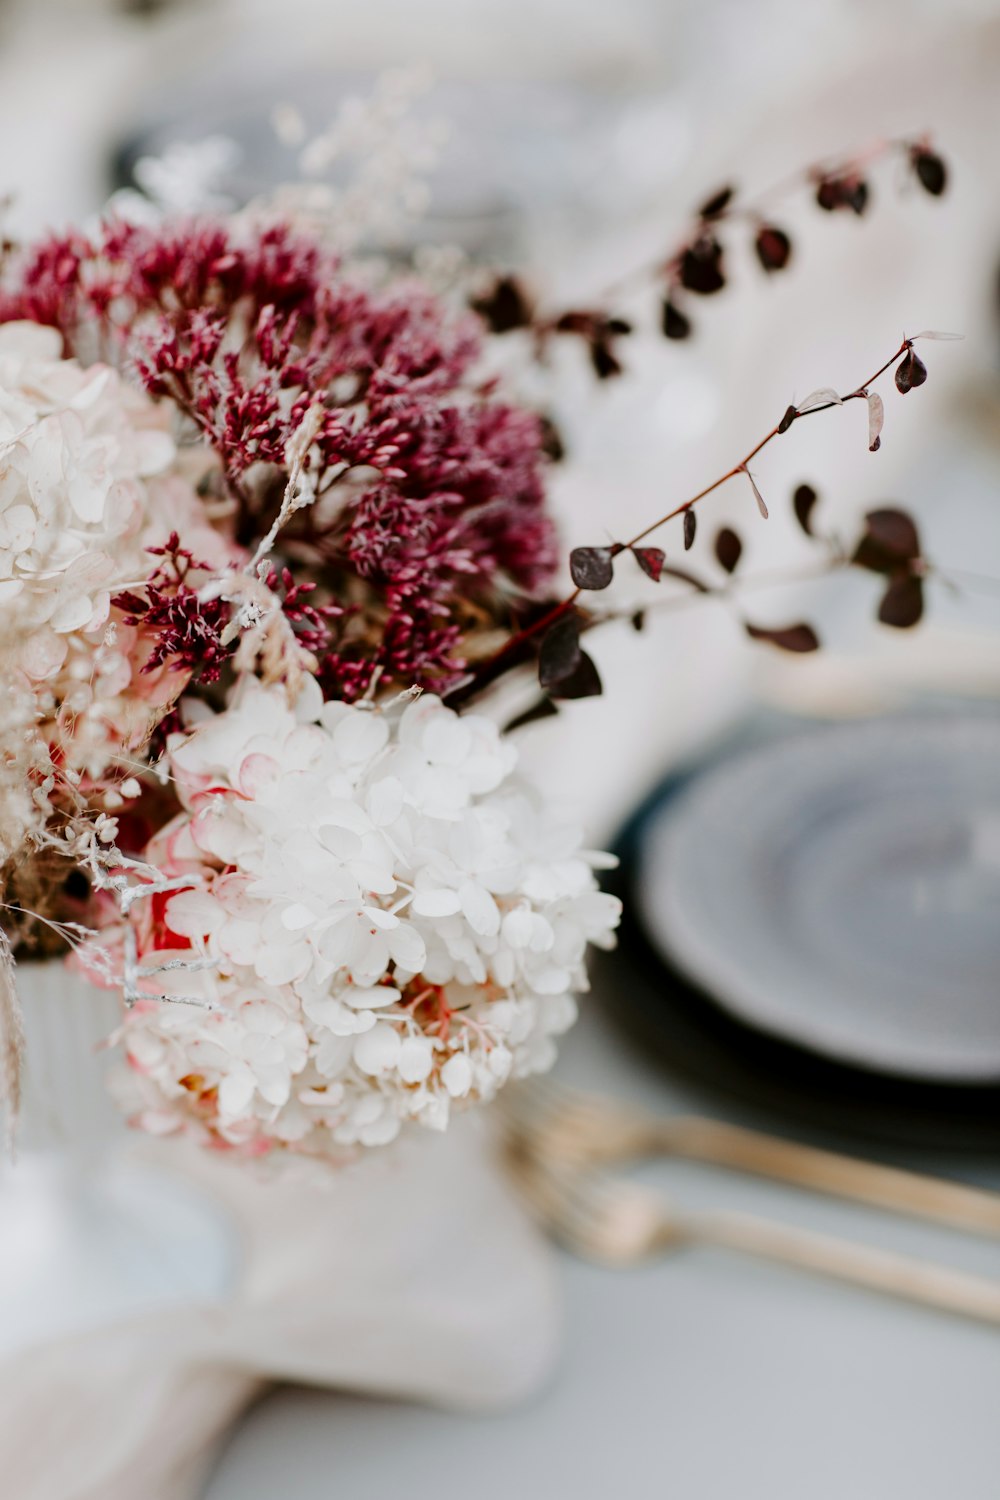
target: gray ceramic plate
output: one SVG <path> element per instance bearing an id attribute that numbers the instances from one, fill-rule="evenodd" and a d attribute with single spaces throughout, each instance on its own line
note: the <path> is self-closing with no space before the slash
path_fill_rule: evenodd
<path id="1" fill-rule="evenodd" d="M 981 1083 L 1000 1080 L 1000 719 L 907 717 L 828 728 L 765 744 L 709 770 L 664 806 L 643 835 L 638 886 L 641 919 L 653 944 L 674 967 L 744 1022 L 845 1062 L 925 1081 Z"/>

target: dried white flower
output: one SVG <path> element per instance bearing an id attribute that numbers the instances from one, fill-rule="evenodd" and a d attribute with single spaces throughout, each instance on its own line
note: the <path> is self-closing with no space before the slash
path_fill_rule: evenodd
<path id="1" fill-rule="evenodd" d="M 64 773 L 82 768 L 97 776 L 106 768 L 109 745 L 141 741 L 151 725 L 150 711 L 163 689 L 155 677 L 140 676 L 141 647 L 134 629 L 114 626 L 109 617 L 112 596 L 119 588 L 140 586 L 156 564 L 145 548 L 164 542 L 175 527 L 184 529 L 186 543 L 213 564 L 235 555 L 209 528 L 190 484 L 175 471 L 176 449 L 169 431 L 170 411 L 127 385 L 113 369 L 62 358 L 58 331 L 24 321 L 0 326 L 0 662 L 6 703 L 27 690 L 31 702 L 20 715 L 5 710 L 0 749 L 7 764 L 24 757 L 23 724 L 37 725 L 49 744 L 57 737 Z M 167 702 L 179 688 L 166 688 Z M 0 832 L 0 849 L 10 840 Z"/>
<path id="2" fill-rule="evenodd" d="M 455 1101 L 490 1098 L 507 1078 L 547 1068 L 554 1057 L 553 1038 L 575 1019 L 573 992 L 585 986 L 584 954 L 589 941 L 610 947 L 620 904 L 599 891 L 577 830 L 554 820 L 533 793 L 513 777 L 517 752 L 487 719 L 456 715 L 429 695 L 390 712 L 322 701 L 310 678 L 292 710 L 281 688 L 266 689 L 250 679 L 230 708 L 170 743 L 169 761 L 186 810 L 156 837 L 147 857 L 157 870 L 195 882 L 157 904 L 140 900 L 131 905 L 128 937 L 157 961 L 156 991 L 171 995 L 170 959 L 181 958 L 175 983 L 215 1008 L 208 1011 L 143 1000 L 128 1013 L 123 1034 L 144 1123 L 157 1130 L 190 1126 L 223 1143 L 257 1152 L 281 1145 L 315 1154 L 390 1141 L 406 1119 L 443 1129 Z"/>
<path id="3" fill-rule="evenodd" d="M 86 369 L 61 357 L 61 338 L 56 330 L 27 323 L 13 323 L 0 327 L 0 638 L 8 649 L 15 641 L 22 670 L 33 680 L 49 678 L 64 662 L 68 634 L 102 629 L 108 617 L 110 588 L 140 567 L 142 548 L 139 536 L 145 516 L 145 480 L 170 468 L 175 448 L 165 428 L 166 419 L 144 395 L 130 390 L 110 368 L 95 366 Z"/>

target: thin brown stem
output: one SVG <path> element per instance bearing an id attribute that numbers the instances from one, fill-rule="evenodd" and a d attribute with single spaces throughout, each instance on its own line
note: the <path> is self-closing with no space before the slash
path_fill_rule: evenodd
<path id="1" fill-rule="evenodd" d="M 645 540 L 662 526 L 681 515 L 740 473 L 748 473 L 748 465 L 770 443 L 802 418 L 844 405 L 850 400 L 866 398 L 870 387 L 910 348 L 910 340 L 904 337 L 897 349 L 868 378 L 842 397 L 809 408 L 804 411 L 789 409 L 779 423 L 775 425 L 736 463 L 715 480 L 649 524 L 624 543 L 616 544 L 616 551 L 629 550 Z M 498 652 L 478 665 L 473 675 L 457 686 L 448 697 L 453 706 L 465 701 L 491 683 L 518 660 L 530 642 L 572 610 L 584 590 L 577 587 L 562 600 L 511 637 Z"/>
<path id="2" fill-rule="evenodd" d="M 844 404 L 853 399 L 866 399 L 871 385 L 893 365 L 908 350 L 909 342 L 905 337 L 894 353 L 863 383 L 836 401 L 829 401 L 803 411 L 798 411 L 785 423 L 775 425 L 763 438 L 759 440 L 741 460 L 725 473 L 688 500 L 677 506 L 645 528 L 624 545 L 629 548 L 644 540 L 662 525 L 687 511 L 695 504 L 719 488 L 730 479 L 747 472 L 749 463 L 774 439 L 788 430 L 795 421 Z"/>

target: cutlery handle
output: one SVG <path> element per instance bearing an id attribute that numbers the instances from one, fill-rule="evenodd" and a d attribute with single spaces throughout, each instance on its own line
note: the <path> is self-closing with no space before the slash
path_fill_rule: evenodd
<path id="1" fill-rule="evenodd" d="M 947 1267 L 804 1230 L 735 1213 L 726 1213 L 693 1218 L 687 1223 L 690 1234 L 696 1240 L 775 1261 L 943 1311 L 1000 1325 L 1000 1283 Z"/>
<path id="2" fill-rule="evenodd" d="M 958 1229 L 1000 1236 L 1000 1194 L 929 1176 L 860 1160 L 792 1142 L 752 1130 L 703 1117 L 691 1116 L 662 1121 L 660 1128 L 662 1149 L 703 1161 L 786 1182 L 822 1193 L 869 1204 L 878 1208 L 934 1220 Z"/>

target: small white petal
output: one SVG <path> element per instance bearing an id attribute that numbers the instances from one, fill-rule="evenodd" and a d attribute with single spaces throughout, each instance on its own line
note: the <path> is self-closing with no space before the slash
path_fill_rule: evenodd
<path id="1" fill-rule="evenodd" d="M 205 891 L 180 891 L 169 898 L 165 905 L 164 914 L 166 926 L 175 933 L 193 939 L 205 937 L 216 930 L 224 920 L 224 914 L 215 899 Z"/>
<path id="2" fill-rule="evenodd" d="M 282 910 L 281 917 L 282 924 L 288 931 L 298 931 L 312 926 L 317 920 L 316 914 L 307 906 L 298 903 L 294 903 Z"/>
<path id="3" fill-rule="evenodd" d="M 440 765 L 460 766 L 467 756 L 472 746 L 472 734 L 468 725 L 453 712 L 444 710 L 434 714 L 425 727 L 422 739 L 424 752 L 432 763 Z"/>
<path id="4" fill-rule="evenodd" d="M 500 930 L 500 913 L 493 898 L 482 886 L 472 882 L 466 882 L 460 890 L 461 909 L 466 919 L 475 932 L 484 936 L 493 936 Z"/>
<path id="5" fill-rule="evenodd" d="M 237 1117 L 244 1112 L 252 1100 L 255 1090 L 255 1082 L 250 1070 L 245 1068 L 228 1074 L 219 1086 L 218 1097 L 219 1109 L 223 1117 Z"/>
<path id="6" fill-rule="evenodd" d="M 450 915 L 460 912 L 462 904 L 458 892 L 447 888 L 433 888 L 417 892 L 411 904 L 412 911 L 418 915 L 432 918 Z"/>
<path id="7" fill-rule="evenodd" d="M 373 1077 L 396 1066 L 401 1050 L 401 1040 L 399 1032 L 393 1027 L 385 1023 L 379 1023 L 369 1031 L 357 1039 L 354 1048 L 354 1057 L 356 1064 L 361 1071 Z"/>
<path id="8" fill-rule="evenodd" d="M 401 998 L 401 991 L 390 985 L 361 986 L 357 985 L 341 991 L 340 996 L 344 1003 L 355 1009 L 376 1009 L 397 1003 Z"/>
<path id="9" fill-rule="evenodd" d="M 386 776 L 373 783 L 368 792 L 367 805 L 369 815 L 375 827 L 385 827 L 395 822 L 402 812 L 405 799 L 403 783 L 396 776 Z"/>
<path id="10" fill-rule="evenodd" d="M 441 1079 L 450 1096 L 454 1098 L 463 1097 L 468 1093 L 472 1083 L 472 1069 L 468 1057 L 461 1053 L 455 1053 L 441 1069 Z"/>
<path id="11" fill-rule="evenodd" d="M 341 718 L 333 732 L 333 743 L 338 753 L 346 762 L 357 763 L 371 761 L 386 745 L 389 735 L 389 728 L 383 715 L 373 711 L 354 708 L 350 714 Z"/>
<path id="12" fill-rule="evenodd" d="M 426 960 L 426 946 L 424 940 L 415 927 L 402 921 L 388 936 L 388 947 L 393 963 L 400 969 L 415 975 L 421 971 Z"/>
<path id="13" fill-rule="evenodd" d="M 433 1066 L 433 1046 L 427 1038 L 411 1036 L 402 1043 L 398 1063 L 399 1072 L 405 1082 L 412 1084 L 421 1082 L 429 1076 Z"/>
<path id="14" fill-rule="evenodd" d="M 502 929 L 505 942 L 518 949 L 527 948 L 531 941 L 534 928 L 534 916 L 529 907 L 523 906 L 508 912 L 503 918 Z"/>
<path id="15" fill-rule="evenodd" d="M 267 983 L 279 986 L 303 978 L 310 968 L 311 956 L 308 947 L 300 942 L 281 947 L 270 944 L 262 948 L 256 956 L 255 969 L 260 978 Z"/>

